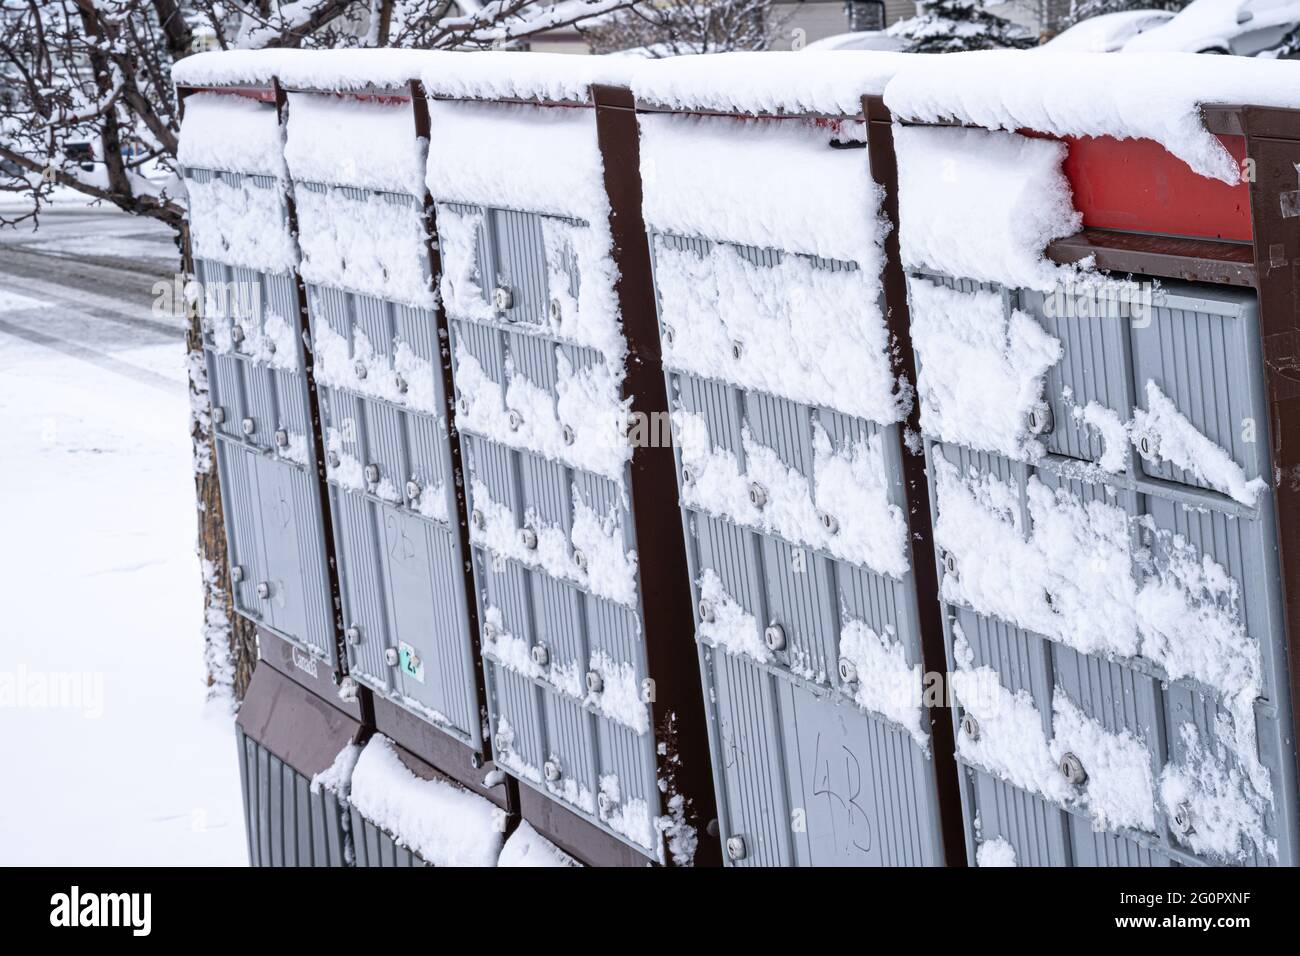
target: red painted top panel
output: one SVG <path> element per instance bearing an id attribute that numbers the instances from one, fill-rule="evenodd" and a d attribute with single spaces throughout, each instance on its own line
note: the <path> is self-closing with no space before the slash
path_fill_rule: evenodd
<path id="1" fill-rule="evenodd" d="M 1070 151 L 1063 167 L 1072 187 L 1075 207 L 1082 213 L 1086 227 L 1190 237 L 1248 241 L 1253 238 L 1248 183 L 1232 185 L 1198 175 L 1155 141 L 1084 137 L 1065 139 Z M 1239 163 L 1246 158 L 1245 137 L 1223 135 L 1218 137 Z"/>

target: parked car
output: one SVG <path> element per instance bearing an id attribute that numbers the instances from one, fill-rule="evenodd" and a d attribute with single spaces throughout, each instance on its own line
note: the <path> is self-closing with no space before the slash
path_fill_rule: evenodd
<path id="1" fill-rule="evenodd" d="M 1134 37 L 1124 45 L 1123 52 L 1175 51 L 1246 55 L 1254 55 L 1277 47 L 1286 36 L 1300 24 L 1300 3 L 1295 0 L 1196 0 L 1165 24 Z"/>
<path id="2" fill-rule="evenodd" d="M 1070 27 L 1038 48 L 1056 52 L 1072 51 L 1116 52 L 1135 36 L 1163 25 L 1173 18 L 1174 14 L 1168 11 L 1142 9 L 1099 15 L 1082 21 Z"/>
<path id="3" fill-rule="evenodd" d="M 884 31 L 857 31 L 830 36 L 813 42 L 802 48 L 809 51 L 845 50 L 901 51 L 905 43 L 900 39 L 889 35 Z"/>

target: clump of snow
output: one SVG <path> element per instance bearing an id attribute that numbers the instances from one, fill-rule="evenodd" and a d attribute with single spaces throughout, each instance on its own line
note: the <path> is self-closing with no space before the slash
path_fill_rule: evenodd
<path id="1" fill-rule="evenodd" d="M 362 816 L 390 834 L 399 845 L 407 847 L 434 866 L 494 866 L 502 848 L 502 818 L 497 808 L 482 798 L 441 779 L 420 779 L 402 762 L 392 744 L 386 737 L 376 734 L 365 747 L 356 762 L 351 779 L 350 802 Z"/>
<path id="2" fill-rule="evenodd" d="M 621 366 L 615 373 L 604 361 L 576 370 L 561 351 L 557 356 L 557 380 L 555 397 L 518 372 L 511 356 L 505 362 L 506 389 L 489 377 L 480 363 L 460 341 L 456 346 L 454 376 L 462 404 L 457 417 L 457 427 L 507 446 L 524 450 L 621 483 L 632 450 L 624 434 L 631 398 L 621 399 Z M 572 443 L 565 441 L 565 424 L 576 435 Z"/>
<path id="3" fill-rule="evenodd" d="M 1067 270 L 1048 261 L 1043 254 L 1050 241 L 1078 232 L 1083 218 L 1073 207 L 1070 186 L 1060 167 L 1068 151 L 1064 143 L 1003 132 L 955 128 L 896 126 L 894 138 L 898 164 L 901 256 L 906 267 L 936 271 L 953 277 L 1000 283 L 1011 287 L 1050 290 Z"/>
<path id="4" fill-rule="evenodd" d="M 918 357 L 918 385 L 923 430 L 934 437 L 1018 459 L 1036 460 L 1045 450 L 1029 430 L 1029 413 L 1042 400 L 1046 371 L 1062 358 L 1062 346 L 1030 316 L 1016 308 L 1007 313 L 1000 295 L 985 291 L 961 292 L 918 278 L 909 278 L 911 333 Z"/>
<path id="5" fill-rule="evenodd" d="M 608 230 L 609 203 L 604 190 L 603 166 L 593 114 L 586 110 L 506 104 L 431 101 L 427 183 L 435 200 L 498 207 L 572 217 L 586 221 L 594 229 Z"/>
<path id="6" fill-rule="evenodd" d="M 700 641 L 734 655 L 746 655 L 760 663 L 767 663 L 771 658 L 771 653 L 764 642 L 757 619 L 747 611 L 727 592 L 721 579 L 713 569 L 705 568 L 698 582 L 701 603 L 707 603 L 711 613 L 699 622 L 698 631 Z"/>
<path id="7" fill-rule="evenodd" d="M 411 198 L 356 198 L 333 186 L 323 190 L 299 188 L 295 194 L 302 262 L 299 272 L 307 282 L 369 294 L 391 301 L 424 308 L 433 308 L 434 298 L 425 243 L 425 229 L 422 206 Z"/>
<path id="8" fill-rule="evenodd" d="M 1114 410 L 1095 401 L 1090 401 L 1084 406 L 1074 408 L 1073 414 L 1077 421 L 1094 429 L 1102 438 L 1103 452 L 1098 464 L 1104 470 L 1113 473 L 1121 473 L 1126 470 L 1129 459 L 1129 427 Z"/>
<path id="9" fill-rule="evenodd" d="M 833 149 L 831 142 L 865 143 L 865 123 L 853 121 L 827 123 L 806 119 L 759 122 L 728 117 L 688 116 L 650 113 L 640 116 L 644 218 L 652 231 L 700 237 L 758 247 L 859 262 L 873 283 L 880 274 L 880 244 L 888 228 L 879 217 L 879 190 L 871 177 L 865 149 Z M 792 170 L 797 170 L 797 189 L 792 181 Z"/>
<path id="10" fill-rule="evenodd" d="M 1052 756 L 1058 762 L 1068 753 L 1079 759 L 1087 776 L 1078 793 L 1078 802 L 1086 807 L 1099 828 L 1125 827 L 1155 832 L 1155 804 L 1150 753 L 1145 743 L 1128 730 L 1113 732 L 1085 714 L 1058 689 L 1053 696 L 1053 737 L 1050 748 Z"/>
<path id="11" fill-rule="evenodd" d="M 181 166 L 279 177 L 283 175 L 282 138 L 276 110 L 273 105 L 237 95 L 214 93 L 195 93 L 185 99 L 178 145 L 177 158 Z"/>
<path id="12" fill-rule="evenodd" d="M 1253 506 L 1267 486 L 1262 478 L 1247 480 L 1243 469 L 1225 451 L 1200 432 L 1177 408 L 1152 379 L 1146 383 L 1147 410 L 1136 409 L 1131 433 L 1134 444 L 1146 439 L 1154 457 L 1188 471 L 1200 481 L 1244 504 Z"/>
<path id="13" fill-rule="evenodd" d="M 637 604 L 637 553 L 625 546 L 624 533 L 617 513 L 598 514 L 583 501 L 576 488 L 572 488 L 573 516 L 572 529 L 567 535 L 562 527 L 546 524 L 531 508 L 524 516 L 524 525 L 536 535 L 536 542 L 524 542 L 513 512 L 508 505 L 494 500 L 487 485 L 479 479 L 473 479 L 470 488 L 471 505 L 480 515 L 480 523 L 471 526 L 471 541 L 497 555 L 543 571 L 551 577 L 577 584 L 599 597 L 630 607 Z M 581 551 L 584 563 L 575 560 L 574 551 Z"/>
<path id="14" fill-rule="evenodd" d="M 522 821 L 504 844 L 497 862 L 497 867 L 579 867 L 579 863 L 540 834 L 526 821 Z"/>
<path id="15" fill-rule="evenodd" d="M 779 115 L 803 113 L 856 116 L 862 112 L 862 96 L 882 93 L 889 78 L 911 58 L 892 52 L 856 52 L 850 55 L 801 51 L 797 52 L 733 52 L 658 59 L 639 64 L 632 76 L 632 87 L 639 103 L 687 111 L 695 110 Z"/>
<path id="16" fill-rule="evenodd" d="M 992 867 L 1013 867 L 1017 865 L 1015 851 L 1011 844 L 1001 837 L 981 842 L 976 851 L 976 865 L 981 868 Z"/>
<path id="17" fill-rule="evenodd" d="M 483 225 L 483 216 L 480 211 L 464 212 L 442 204 L 437 211 L 438 238 L 441 262 L 440 291 L 443 305 L 448 314 L 456 318 L 490 322 L 495 316 L 485 286 L 490 285 L 490 277 L 481 276 L 477 258 L 477 245 Z"/>
<path id="18" fill-rule="evenodd" d="M 602 650 L 594 650 L 591 655 L 590 664 L 591 670 L 601 675 L 602 682 L 600 691 L 588 693 L 585 702 L 593 706 L 604 716 L 633 730 L 639 735 L 645 735 L 649 729 L 649 712 L 635 667 L 630 663 L 615 660 Z"/>
<path id="19" fill-rule="evenodd" d="M 336 756 L 329 767 L 313 776 L 310 782 L 311 793 L 319 793 L 323 790 L 336 794 L 347 800 L 350 791 L 352 775 L 363 748 L 355 743 L 349 742 Z"/>
<path id="20" fill-rule="evenodd" d="M 1166 765 L 1160 778 L 1160 798 L 1178 838 L 1195 852 L 1230 861 L 1244 861 L 1252 847 L 1268 855 L 1276 855 L 1276 842 L 1267 836 L 1264 821 L 1267 796 L 1258 792 L 1239 770 L 1211 751 L 1192 722 L 1185 722 L 1179 729 L 1185 760 Z"/>
<path id="21" fill-rule="evenodd" d="M 775 450 L 756 442 L 746 425 L 741 434 L 747 471 L 741 472 L 737 455 L 712 445 L 704 417 L 678 410 L 672 418 L 683 465 L 691 477 L 682 486 L 682 502 L 691 507 L 780 536 L 793 543 L 824 550 L 840 558 L 898 578 L 908 570 L 905 521 L 901 508 L 892 503 L 880 435 L 836 446 L 819 422 L 813 423 L 813 480 L 785 464 Z M 761 489 L 764 499 L 760 505 L 751 497 L 755 486 Z"/>
<path id="22" fill-rule="evenodd" d="M 634 63 L 628 60 L 612 57 L 578 57 L 566 54 L 530 53 L 523 54 L 505 51 L 486 51 L 469 53 L 436 53 L 429 57 L 420 77 L 429 95 L 457 99 L 524 99 L 545 102 L 588 102 L 591 84 L 627 86 Z"/>
<path id="23" fill-rule="evenodd" d="M 352 99 L 328 95 L 290 93 L 288 99 L 288 119 L 284 155 L 290 174 L 294 180 L 402 192 L 421 200 L 425 192 L 424 177 L 427 143 L 416 136 L 411 104 Z"/>
<path id="24" fill-rule="evenodd" d="M 355 444 L 355 441 L 346 441 L 342 432 L 331 425 L 326 432 L 326 444 L 327 452 L 332 453 L 337 464 L 327 457 L 327 478 L 346 490 L 363 492 L 367 490 L 367 483 L 364 476 L 364 466 L 358 457 L 345 449 L 345 444 Z"/>
<path id="25" fill-rule="evenodd" d="M 1022 789 L 1043 795 L 1059 803 L 1064 803 L 1070 795 L 1069 788 L 1052 755 L 1043 726 L 1042 716 L 1030 695 L 1023 689 L 1013 694 L 1001 684 L 996 671 L 987 666 L 974 667 L 972 653 L 959 626 L 955 627 L 954 652 L 958 669 L 950 675 L 952 690 L 962 709 L 977 720 L 978 734 L 973 738 L 964 727 L 958 732 L 957 749 L 961 757 Z"/>
<path id="26" fill-rule="evenodd" d="M 638 798 L 621 799 L 620 781 L 615 774 L 602 774 L 599 779 L 600 792 L 607 798 L 609 810 L 602 812 L 602 819 L 614 832 L 622 834 L 630 840 L 646 849 L 654 849 L 656 845 L 656 822 L 649 805 L 645 800 Z"/>
<path id="27" fill-rule="evenodd" d="M 391 356 L 373 343 L 362 329 L 353 327 L 351 344 L 325 322 L 317 322 L 313 342 L 313 358 L 316 381 L 321 384 L 384 400 L 432 415 L 440 415 L 442 411 L 437 402 L 433 377 L 436 373 L 430 360 L 420 355 L 400 338 L 393 343 Z"/>
<path id="28" fill-rule="evenodd" d="M 857 680 L 852 689 L 854 701 L 861 707 L 892 720 L 909 732 L 920 748 L 929 751 L 929 735 L 924 726 L 922 705 L 922 669 L 920 663 L 908 666 L 903 644 L 875 632 L 860 620 L 851 620 L 845 623 L 840 635 L 839 654 L 856 666 Z"/>
<path id="29" fill-rule="evenodd" d="M 1293 108 L 1300 105 L 1293 64 L 1243 57 L 1208 57 L 1194 54 L 1162 53 L 1098 57 L 1088 53 L 1054 53 L 1046 71 L 1041 55 L 1012 51 L 988 51 L 909 59 L 886 86 L 885 103 L 897 117 L 929 122 L 948 121 L 1010 131 L 1025 129 L 1063 136 L 1108 136 L 1120 139 L 1150 139 L 1158 142 L 1200 174 L 1234 184 L 1242 180 L 1242 170 L 1220 140 L 1205 128 L 1199 111 L 1202 104 L 1247 104 Z M 1148 34 L 1152 43 L 1163 30 Z"/>
<path id="30" fill-rule="evenodd" d="M 879 263 L 873 246 L 862 268 L 834 272 L 801 255 L 781 255 L 778 265 L 756 265 L 731 244 L 713 243 L 705 254 L 676 249 L 658 237 L 655 242 L 655 275 L 665 333 L 662 360 L 667 367 L 813 405 L 824 406 L 884 424 L 900 421 L 910 408 L 910 391 L 894 377 L 890 364 L 888 335 L 879 304 Z"/>
<path id="31" fill-rule="evenodd" d="M 292 270 L 298 263 L 298 250 L 289 231 L 283 187 L 279 182 L 264 187 L 246 176 L 232 183 L 228 175 L 204 182 L 191 178 L 185 180 L 193 253 L 196 259 L 206 259 L 270 273 L 284 273 Z"/>

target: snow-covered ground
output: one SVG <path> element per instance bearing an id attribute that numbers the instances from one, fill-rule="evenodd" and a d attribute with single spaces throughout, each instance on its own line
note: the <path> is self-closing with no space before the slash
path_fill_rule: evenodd
<path id="1" fill-rule="evenodd" d="M 111 211 L 71 205 L 44 218 L 39 231 L 0 231 L 0 599 L 0 779 L 0 864 L 105 865 L 154 864 L 244 864 L 246 857 L 232 719 L 227 705 L 206 702 L 201 641 L 201 581 L 193 544 L 195 531 L 181 320 L 150 312 L 154 282 L 171 279 L 175 258 L 168 231 Z"/>

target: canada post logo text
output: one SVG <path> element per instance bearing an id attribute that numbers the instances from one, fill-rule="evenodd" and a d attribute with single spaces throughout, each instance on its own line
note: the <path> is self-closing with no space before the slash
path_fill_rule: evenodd
<path id="1" fill-rule="evenodd" d="M 151 893 L 82 893 L 75 884 L 68 893 L 57 893 L 52 896 L 50 922 L 53 927 L 130 927 L 134 936 L 149 936 L 151 929 Z"/>

